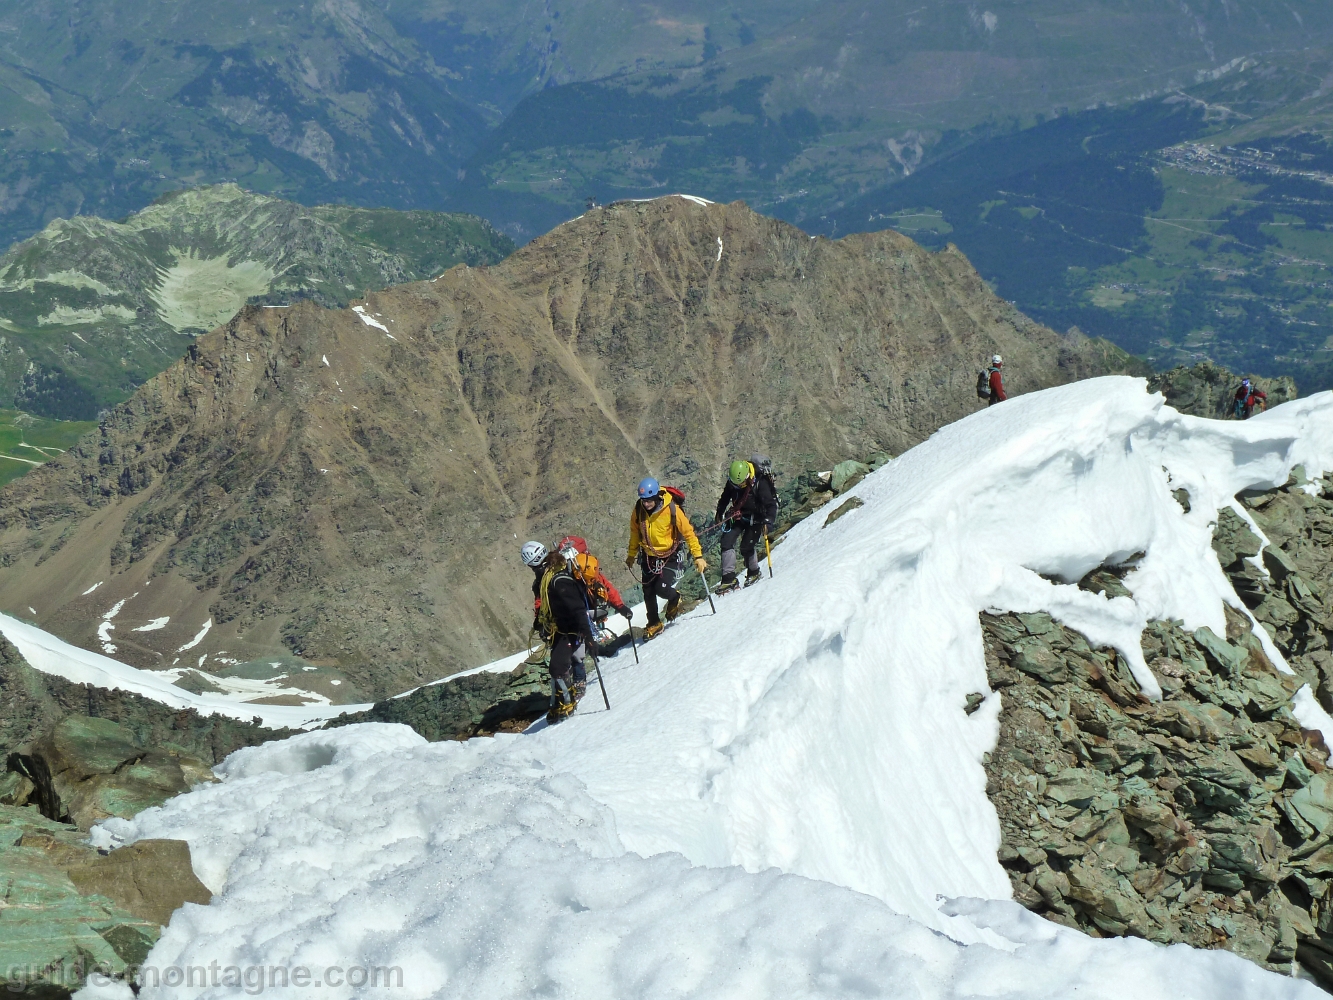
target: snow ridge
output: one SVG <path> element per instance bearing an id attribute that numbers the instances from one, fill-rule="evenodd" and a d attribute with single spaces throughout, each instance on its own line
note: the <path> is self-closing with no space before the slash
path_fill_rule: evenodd
<path id="1" fill-rule="evenodd" d="M 988 692 L 978 613 L 985 608 L 1043 612 L 1122 652 L 1151 692 L 1138 634 L 1149 618 L 1169 617 L 1224 632 L 1222 603 L 1238 601 L 1210 546 L 1212 514 L 1241 489 L 1281 484 L 1298 462 L 1311 477 L 1333 468 L 1333 392 L 1295 401 L 1243 423 L 1195 419 L 1170 410 L 1137 379 L 1100 378 L 1023 396 L 964 418 L 867 478 L 852 491 L 864 505 L 829 524 L 827 512 L 798 524 L 775 552 L 775 578 L 693 612 L 639 652 L 603 662 L 612 711 L 589 697 L 573 720 L 535 735 L 426 746 L 402 727 L 367 725 L 298 737 L 229 759 L 226 782 L 190 793 L 128 821 L 108 821 L 104 838 L 181 837 L 191 842 L 200 876 L 219 893 L 211 907 L 179 910 L 148 964 L 327 962 L 339 957 L 403 967 L 410 996 L 796 996 L 885 995 L 927 997 L 1318 997 L 1313 986 L 1267 973 L 1230 954 L 1124 940 L 1095 941 L 1022 911 L 996 858 L 999 832 L 980 759 L 995 743 L 1000 697 L 991 693 L 972 716 L 963 711 L 967 693 Z M 1107 599 L 1063 582 L 1144 552 L 1126 583 L 1134 597 Z M 1192 500 L 1187 514 L 1171 493 L 1183 487 Z"/>

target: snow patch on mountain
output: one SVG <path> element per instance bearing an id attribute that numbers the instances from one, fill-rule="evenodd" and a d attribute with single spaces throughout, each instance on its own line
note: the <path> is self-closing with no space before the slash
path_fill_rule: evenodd
<path id="1" fill-rule="evenodd" d="M 72 645 L 41 629 L 0 612 L 0 631 L 18 650 L 30 666 L 41 672 L 61 677 L 72 682 L 104 688 L 125 690 L 175 708 L 192 709 L 205 716 L 216 714 L 245 721 L 258 717 L 265 727 L 303 729 L 320 725 L 342 714 L 367 710 L 371 705 L 330 705 L 322 695 L 306 694 L 326 703 L 293 706 L 255 703 L 243 699 L 304 692 L 225 679 L 205 675 L 213 684 L 233 689 L 231 694 L 195 694 L 173 684 L 185 671 L 155 671 L 141 670 L 101 654 Z"/>

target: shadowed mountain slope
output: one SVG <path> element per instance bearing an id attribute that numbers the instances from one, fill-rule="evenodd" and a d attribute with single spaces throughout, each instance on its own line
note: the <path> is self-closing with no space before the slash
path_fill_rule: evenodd
<path id="1" fill-rule="evenodd" d="M 952 248 L 933 255 L 893 231 L 818 240 L 747 208 L 671 197 L 601 208 L 558 228 L 493 267 L 455 267 L 434 281 L 396 286 L 349 310 L 329 311 L 307 301 L 282 309 L 247 308 L 108 415 L 75 449 L 0 492 L 0 608 L 29 616 L 64 638 L 150 668 L 258 660 L 285 653 L 342 673 L 341 698 L 374 697 L 490 659 L 523 643 L 530 616 L 529 575 L 515 557 L 522 539 L 586 534 L 619 585 L 631 582 L 619 566 L 634 483 L 647 472 L 687 488 L 693 512 L 711 507 L 729 457 L 763 448 L 787 476 L 851 454 L 902 450 L 980 405 L 973 389 L 978 366 L 996 350 L 1005 355 L 1011 391 L 1022 392 L 1120 368 L 1131 360 L 1100 342 L 1057 336 L 991 294 L 963 256 Z"/>

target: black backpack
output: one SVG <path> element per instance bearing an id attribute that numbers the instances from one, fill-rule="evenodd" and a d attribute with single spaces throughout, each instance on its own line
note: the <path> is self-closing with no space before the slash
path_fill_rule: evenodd
<path id="1" fill-rule="evenodd" d="M 987 369 L 981 371 L 978 376 L 976 391 L 979 398 L 986 399 L 990 399 L 991 393 L 989 382 L 990 380 L 990 371 Z"/>

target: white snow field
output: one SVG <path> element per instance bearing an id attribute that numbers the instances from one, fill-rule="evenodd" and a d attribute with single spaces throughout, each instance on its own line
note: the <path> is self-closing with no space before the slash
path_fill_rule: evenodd
<path id="1" fill-rule="evenodd" d="M 824 527 L 841 497 L 798 526 L 775 552 L 775 578 L 692 612 L 631 658 L 628 651 L 603 664 L 613 710 L 605 711 L 595 684 L 571 721 L 525 735 L 428 745 L 406 727 L 363 724 L 239 751 L 220 768 L 227 779 L 93 832 L 104 847 L 151 837 L 185 838 L 214 903 L 180 909 L 145 964 L 157 971 L 218 963 L 224 986 L 144 986 L 142 998 L 235 996 L 240 978 L 274 966 L 310 968 L 320 990 L 268 988 L 288 996 L 577 997 L 1232 998 L 1322 997 L 1313 985 L 1266 972 L 1228 953 L 1088 937 L 1035 917 L 1010 901 L 1009 881 L 995 859 L 1000 835 L 980 760 L 996 739 L 997 694 L 970 717 L 963 710 L 968 692 L 988 692 L 977 613 L 985 608 L 1042 611 L 1122 651 L 1151 691 L 1137 636 L 1148 618 L 1171 617 L 1223 632 L 1222 601 L 1240 606 L 1210 547 L 1210 522 L 1238 490 L 1284 483 L 1297 463 L 1312 477 L 1333 468 L 1333 393 L 1292 402 L 1241 424 L 1180 416 L 1133 378 L 1102 378 L 1019 397 L 953 423 L 852 490 L 865 504 Z M 1126 581 L 1136 597 L 1109 600 L 1057 582 L 1140 552 L 1147 554 Z M 350 969 L 401 968 L 403 987 L 344 985 Z M 1300 708 L 1306 725 L 1332 725 L 1308 696 Z M 1183 486 L 1192 496 L 1188 515 L 1170 494 Z M 129 998 L 123 985 L 85 993 Z"/>
<path id="2" fill-rule="evenodd" d="M 332 705 L 328 704 L 282 705 L 262 704 L 244 699 L 303 692 L 270 684 L 238 682 L 209 675 L 204 676 L 221 686 L 233 689 L 229 694 L 195 694 L 173 684 L 183 671 L 148 671 L 73 645 L 33 625 L 0 612 L 0 631 L 19 651 L 34 669 L 73 682 L 132 692 L 173 707 L 193 709 L 204 715 L 215 714 L 248 721 L 258 716 L 265 727 L 303 729 L 321 725 L 342 714 L 366 710 L 370 705 Z"/>

